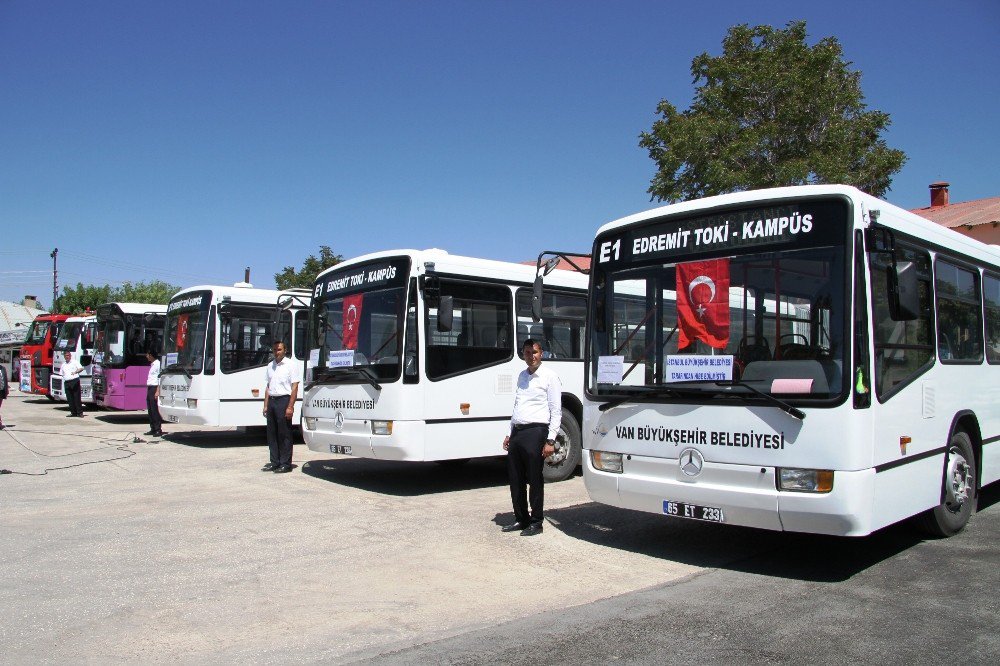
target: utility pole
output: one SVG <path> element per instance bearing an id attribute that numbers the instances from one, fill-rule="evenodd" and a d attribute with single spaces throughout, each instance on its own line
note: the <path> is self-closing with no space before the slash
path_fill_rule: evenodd
<path id="1" fill-rule="evenodd" d="M 55 313 L 56 306 L 56 302 L 58 295 L 57 272 L 57 260 L 58 248 L 55 248 L 50 256 L 53 260 L 53 299 L 49 311 Z"/>

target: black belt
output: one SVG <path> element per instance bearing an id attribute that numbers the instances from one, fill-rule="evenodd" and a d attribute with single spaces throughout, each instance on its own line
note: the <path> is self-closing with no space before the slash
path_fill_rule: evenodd
<path id="1" fill-rule="evenodd" d="M 516 432 L 527 429 L 541 427 L 547 427 L 549 423 L 528 423 L 524 424 L 513 424 L 512 429 L 515 433 Z"/>

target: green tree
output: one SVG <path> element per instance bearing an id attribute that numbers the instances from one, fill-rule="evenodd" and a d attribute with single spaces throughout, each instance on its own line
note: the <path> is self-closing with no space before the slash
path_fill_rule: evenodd
<path id="1" fill-rule="evenodd" d="M 181 289 L 178 287 L 162 281 L 156 280 L 147 283 L 143 282 L 132 283 L 127 281 L 114 291 L 115 301 L 133 303 L 167 304 L 172 296 Z"/>
<path id="2" fill-rule="evenodd" d="M 64 287 L 63 294 L 59 296 L 53 311 L 57 313 L 72 314 L 79 314 L 88 309 L 95 310 L 100 305 L 111 302 L 167 304 L 172 295 L 180 288 L 161 281 L 146 282 L 126 282 L 116 288 L 106 284 L 102 286 L 77 284 L 76 287 Z"/>
<path id="3" fill-rule="evenodd" d="M 648 189 L 652 199 L 670 202 L 749 189 L 810 183 L 844 183 L 880 197 L 889 188 L 892 175 L 899 171 L 907 158 L 902 151 L 888 148 L 880 135 L 891 125 L 888 113 L 866 109 L 860 85 L 860 72 L 850 71 L 837 38 L 827 36 L 811 47 L 806 44 L 806 23 L 798 20 L 779 30 L 766 25 L 751 27 L 745 24 L 731 27 L 723 41 L 723 55 L 714 57 L 705 52 L 692 60 L 693 84 L 698 84 L 691 108 L 681 113 L 666 99 L 656 107 L 660 118 L 654 122 L 651 131 L 641 133 L 639 143 L 656 163 L 658 169 Z"/>
<path id="4" fill-rule="evenodd" d="M 114 300 L 112 296 L 113 290 L 110 285 L 97 286 L 77 283 L 76 287 L 64 286 L 63 292 L 57 299 L 53 309 L 53 313 L 68 314 L 82 314 L 86 309 L 95 310 L 100 305 Z"/>
<path id="5" fill-rule="evenodd" d="M 319 257 L 312 255 L 306 258 L 301 269 L 297 271 L 293 266 L 286 266 L 278 273 L 274 275 L 275 282 L 278 289 L 288 289 L 297 287 L 311 289 L 315 281 L 316 276 L 321 272 L 343 261 L 343 256 L 334 254 L 329 246 L 321 245 Z"/>

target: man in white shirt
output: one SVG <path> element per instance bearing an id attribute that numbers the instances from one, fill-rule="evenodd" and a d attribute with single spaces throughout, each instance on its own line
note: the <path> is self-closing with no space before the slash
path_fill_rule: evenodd
<path id="1" fill-rule="evenodd" d="M 66 417 L 84 417 L 81 396 L 80 375 L 84 372 L 84 368 L 77 361 L 73 359 L 71 352 L 67 351 L 63 353 L 65 361 L 61 367 L 60 372 L 63 379 L 63 384 L 70 410 L 70 414 Z"/>
<path id="2" fill-rule="evenodd" d="M 161 370 L 161 364 L 159 358 L 155 356 L 152 352 L 146 351 L 146 359 L 150 364 L 147 376 L 147 390 L 146 401 L 148 416 L 150 424 L 150 430 L 144 434 L 156 437 L 162 437 L 162 419 L 158 409 L 159 383 L 159 378 Z"/>
<path id="3" fill-rule="evenodd" d="M 263 412 L 267 422 L 267 435 L 270 457 L 270 462 L 263 467 L 261 471 L 271 471 L 277 473 L 292 472 L 292 440 L 290 427 L 299 384 L 298 378 L 293 376 L 293 363 L 285 357 L 287 352 L 284 342 L 274 342 L 273 350 L 274 359 L 267 367 L 266 376 L 267 386 L 265 390 Z"/>
<path id="4" fill-rule="evenodd" d="M 522 356 L 527 366 L 518 377 L 510 434 L 504 439 L 503 448 L 508 452 L 507 465 L 515 522 L 502 528 L 503 532 L 519 531 L 523 537 L 542 533 L 544 489 L 543 465 L 546 458 L 554 453 L 554 444 L 561 422 L 561 384 L 557 374 L 542 365 L 542 349 L 538 342 L 529 338 L 522 345 Z"/>

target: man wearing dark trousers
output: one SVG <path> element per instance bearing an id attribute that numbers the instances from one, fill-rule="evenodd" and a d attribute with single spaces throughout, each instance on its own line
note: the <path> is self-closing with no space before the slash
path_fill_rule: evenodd
<path id="1" fill-rule="evenodd" d="M 159 385 L 159 378 L 161 370 L 161 363 L 157 356 L 151 351 L 147 351 L 146 356 L 147 360 L 150 364 L 147 376 L 147 389 L 146 402 L 150 428 L 146 435 L 151 435 L 155 437 L 162 437 L 162 419 L 158 409 Z"/>
<path id="2" fill-rule="evenodd" d="M 65 361 L 61 367 L 60 371 L 63 379 L 63 385 L 64 389 L 71 413 L 67 416 L 78 417 L 84 417 L 81 395 L 80 375 L 84 372 L 84 368 L 76 361 L 72 359 L 72 353 L 67 350 L 64 354 Z"/>
<path id="3" fill-rule="evenodd" d="M 503 527 L 502 532 L 520 531 L 522 536 L 541 534 L 543 527 L 544 476 L 543 471 L 544 459 L 554 453 L 554 443 L 561 421 L 561 384 L 557 374 L 541 366 L 542 350 L 539 343 L 529 337 L 522 346 L 522 356 L 527 366 L 518 377 L 510 434 L 504 439 L 503 448 L 507 453 L 507 465 L 515 522 Z"/>
<path id="4" fill-rule="evenodd" d="M 278 473 L 292 472 L 292 440 L 290 427 L 299 384 L 298 378 L 293 376 L 293 363 L 286 357 L 287 349 L 284 342 L 275 342 L 273 347 L 274 359 L 268 366 L 266 373 L 267 386 L 265 391 L 263 412 L 267 423 L 267 435 L 270 457 L 270 461 L 261 470 Z"/>
<path id="5" fill-rule="evenodd" d="M 4 400 L 8 396 L 9 390 L 9 382 L 6 370 L 3 364 L 0 364 L 0 408 Z M 6 428 L 2 422 L 2 418 L 0 418 L 0 430 Z"/>

